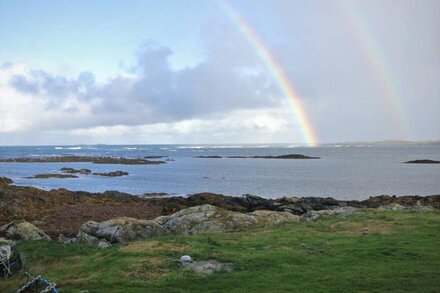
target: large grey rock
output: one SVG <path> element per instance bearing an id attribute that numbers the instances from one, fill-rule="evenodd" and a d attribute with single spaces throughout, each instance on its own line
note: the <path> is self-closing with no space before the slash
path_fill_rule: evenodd
<path id="1" fill-rule="evenodd" d="M 49 236 L 40 229 L 34 225 L 26 221 L 14 221 L 0 227 L 0 237 L 3 237 L 7 239 L 16 240 L 51 240 Z"/>
<path id="2" fill-rule="evenodd" d="M 140 239 L 144 239 L 153 236 L 165 234 L 167 232 L 164 228 L 153 221 L 122 217 L 98 223 L 99 222 L 89 221 L 82 225 L 76 239 L 77 242 L 88 243 L 88 244 L 97 245 L 103 240 L 113 243 L 124 243 Z"/>
<path id="3" fill-rule="evenodd" d="M 327 216 L 334 216 L 343 217 L 356 213 L 358 210 L 358 208 L 351 207 L 347 206 L 348 207 L 340 207 L 327 210 L 323 210 L 315 211 L 316 210 L 309 211 L 301 216 L 301 219 L 307 221 L 315 221 L 324 215 Z"/>
<path id="4" fill-rule="evenodd" d="M 189 234 L 212 233 L 236 231 L 241 231 L 257 224 L 258 222 L 253 216 L 229 211 L 210 205 L 209 204 L 187 208 L 169 216 L 163 216 L 157 218 L 153 221 L 166 228 L 171 234 Z"/>

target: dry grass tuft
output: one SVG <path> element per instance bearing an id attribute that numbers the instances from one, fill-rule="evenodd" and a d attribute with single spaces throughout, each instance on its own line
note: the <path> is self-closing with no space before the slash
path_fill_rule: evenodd
<path id="1" fill-rule="evenodd" d="M 122 252 L 133 253 L 143 252 L 166 251 L 183 252 L 187 249 L 183 246 L 181 246 L 174 243 L 166 242 L 161 242 L 153 240 L 151 241 L 147 241 L 137 242 L 131 243 L 127 245 L 120 248 L 121 253 Z"/>

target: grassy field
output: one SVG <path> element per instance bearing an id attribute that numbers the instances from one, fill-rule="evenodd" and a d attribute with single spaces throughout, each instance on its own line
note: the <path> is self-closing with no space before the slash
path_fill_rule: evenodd
<path id="1" fill-rule="evenodd" d="M 93 292 L 305 292 L 440 292 L 440 213 L 390 212 L 369 211 L 363 214 L 342 218 L 323 218 L 314 223 L 298 223 L 269 228 L 259 228 L 248 232 L 191 236 L 168 236 L 106 249 L 99 249 L 82 245 L 62 245 L 55 242 L 23 242 L 19 244 L 23 259 L 32 274 L 42 276 L 57 283 L 61 292 L 78 292 L 84 289 Z M 182 254 L 188 254 L 197 260 L 214 259 L 235 264 L 235 272 L 222 272 L 207 276 L 201 276 L 181 269 L 178 260 Z M 11 292 L 26 281 L 22 276 L 7 280 L 0 280 L 0 292 Z"/>

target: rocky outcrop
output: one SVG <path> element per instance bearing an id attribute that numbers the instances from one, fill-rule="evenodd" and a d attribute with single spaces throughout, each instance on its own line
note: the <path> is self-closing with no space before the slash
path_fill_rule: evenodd
<path id="1" fill-rule="evenodd" d="M 309 211 L 301 216 L 301 219 L 307 221 L 315 221 L 321 217 L 322 216 L 334 216 L 343 217 L 354 214 L 358 211 L 358 209 L 353 207 L 339 207 L 334 209 L 326 210 L 322 210 L 314 211 L 316 210 Z"/>
<path id="2" fill-rule="evenodd" d="M 90 221 L 82 225 L 76 239 L 77 242 L 85 243 L 96 245 L 103 241 L 111 243 L 125 243 L 136 240 L 149 238 L 155 236 L 173 234 L 182 234 L 191 235 L 205 233 L 215 233 L 239 231 L 243 231 L 257 225 L 275 225 L 287 222 L 298 222 L 300 218 L 291 214 L 266 211 L 262 211 L 246 214 L 228 211 L 211 205 L 202 205 L 185 209 L 168 216 L 162 216 L 152 220 L 140 220 L 132 218 L 119 218 L 97 223 L 99 222 Z"/>
<path id="3" fill-rule="evenodd" d="M 416 205 L 408 206 L 404 206 L 397 203 L 393 203 L 386 205 L 378 207 L 378 211 L 379 210 L 400 211 L 405 210 L 420 212 L 429 212 L 434 210 L 435 209 L 431 206 L 425 206 L 417 202 Z"/>
<path id="4" fill-rule="evenodd" d="M 0 227 L 0 237 L 3 237 L 7 239 L 14 240 L 51 240 L 49 236 L 45 234 L 42 230 L 30 223 L 25 221 L 14 221 Z"/>
<path id="5" fill-rule="evenodd" d="M 396 196 L 383 195 L 379 196 L 371 197 L 366 200 L 360 201 L 347 201 L 345 205 L 361 208 L 377 208 L 388 205 L 393 204 L 398 204 L 408 208 L 411 208 L 417 206 L 423 206 L 432 208 L 440 210 L 440 195 L 422 196 L 413 195 L 401 196 Z"/>
<path id="6" fill-rule="evenodd" d="M 87 175 L 91 173 L 91 170 L 89 169 L 84 168 L 82 169 L 77 169 L 66 167 L 64 167 L 59 170 L 63 173 L 74 174 L 80 173 L 79 174 Z"/>
<path id="7" fill-rule="evenodd" d="M 129 173 L 128 172 L 120 171 L 114 171 L 114 172 L 94 173 L 92 174 L 94 175 L 110 177 L 117 177 L 129 175 Z"/>
<path id="8" fill-rule="evenodd" d="M 5 186 L 6 186 L 13 183 L 13 180 L 9 178 L 5 177 L 0 177 L 0 187 Z"/>

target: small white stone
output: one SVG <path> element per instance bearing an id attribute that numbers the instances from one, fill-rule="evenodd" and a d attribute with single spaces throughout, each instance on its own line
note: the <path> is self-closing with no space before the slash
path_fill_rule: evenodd
<path id="1" fill-rule="evenodd" d="M 181 261 L 182 265 L 185 265 L 191 263 L 193 261 L 191 257 L 188 255 L 184 255 L 181 257 Z"/>

